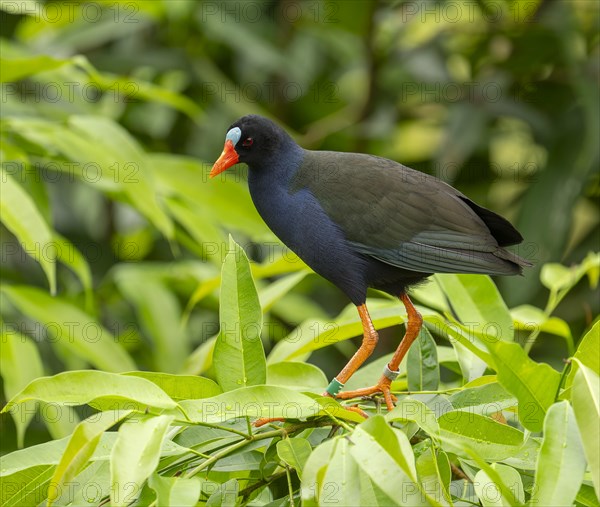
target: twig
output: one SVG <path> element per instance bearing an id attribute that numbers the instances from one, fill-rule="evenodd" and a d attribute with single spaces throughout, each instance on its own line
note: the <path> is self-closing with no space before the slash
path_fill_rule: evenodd
<path id="1" fill-rule="evenodd" d="M 465 473 L 465 472 L 455 465 L 451 463 L 450 462 L 451 471 L 453 475 L 466 481 L 472 483 L 472 481 Z"/>
<path id="2" fill-rule="evenodd" d="M 287 479 L 290 503 L 290 507 L 295 507 L 295 503 L 293 497 L 293 487 L 291 479 L 290 468 L 289 466 L 285 465 L 285 471 Z"/>
<path id="3" fill-rule="evenodd" d="M 277 437 L 284 437 L 301 430 L 312 427 L 330 426 L 332 423 L 327 420 L 323 421 L 319 421 L 300 423 L 290 426 L 286 428 L 282 428 L 252 435 L 248 438 L 244 433 L 244 439 L 237 442 L 210 457 L 187 473 L 182 477 L 190 478 L 222 458 L 252 442 Z"/>

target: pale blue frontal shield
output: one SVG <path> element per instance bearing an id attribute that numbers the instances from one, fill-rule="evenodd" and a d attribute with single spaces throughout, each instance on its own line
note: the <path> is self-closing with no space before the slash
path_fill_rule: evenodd
<path id="1" fill-rule="evenodd" d="M 241 136 L 241 132 L 240 128 L 236 127 L 234 127 L 227 132 L 226 137 L 226 141 L 230 139 L 235 147 L 236 145 L 239 140 Z"/>

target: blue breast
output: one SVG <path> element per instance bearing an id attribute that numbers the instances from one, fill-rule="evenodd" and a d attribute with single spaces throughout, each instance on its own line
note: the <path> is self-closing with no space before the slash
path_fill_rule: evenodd
<path id="1" fill-rule="evenodd" d="M 307 188 L 296 189 L 290 192 L 290 183 L 294 175 L 303 163 L 305 150 L 294 144 L 278 152 L 285 153 L 284 157 L 268 161 L 261 167 L 250 167 L 249 176 L 249 187 L 252 199 L 261 217 L 278 238 L 316 272 L 336 285 L 347 294 L 352 301 L 363 300 L 367 285 L 365 278 L 365 259 L 349 246 L 340 228 L 329 218 L 316 198 Z"/>

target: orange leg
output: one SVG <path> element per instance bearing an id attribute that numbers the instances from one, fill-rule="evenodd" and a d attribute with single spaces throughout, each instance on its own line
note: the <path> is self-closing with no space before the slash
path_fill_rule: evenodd
<path id="1" fill-rule="evenodd" d="M 331 394 L 340 399 L 347 399 L 371 395 L 379 392 L 383 393 L 388 410 L 392 410 L 396 399 L 390 392 L 390 384 L 398 375 L 398 369 L 404 357 L 419 334 L 422 324 L 422 318 L 407 295 L 403 294 L 400 298 L 406 308 L 408 317 L 406 327 L 406 332 L 401 342 L 389 363 L 387 364 L 383 374 L 375 386 L 346 392 L 336 393 L 329 392 L 332 385 L 336 387 L 340 384 L 338 391 L 349 378 L 371 353 L 377 341 L 377 334 L 364 305 L 358 307 L 365 332 L 363 343 L 358 351 L 338 376 L 328 387 L 327 394 Z M 371 329 L 375 336 L 375 340 L 372 347 L 364 346 L 367 339 L 367 329 Z"/>
<path id="2" fill-rule="evenodd" d="M 373 352 L 378 342 L 378 334 L 373 325 L 367 309 L 366 305 L 362 303 L 357 309 L 361 319 L 363 330 L 363 340 L 360 347 L 339 374 L 334 378 L 325 391 L 324 396 L 337 396 L 338 392 L 355 372 Z"/>
<path id="3" fill-rule="evenodd" d="M 344 368 L 338 375 L 329 385 L 322 396 L 336 396 L 337 392 L 342 388 L 344 384 L 364 362 L 371 354 L 377 345 L 378 339 L 378 334 L 373 325 L 365 304 L 357 306 L 363 328 L 363 340 L 360 347 Z M 270 422 L 278 421 L 282 419 L 260 418 L 252 424 L 256 427 L 261 426 Z M 366 417 L 366 413 L 357 407 L 349 407 L 349 409 L 358 413 Z"/>

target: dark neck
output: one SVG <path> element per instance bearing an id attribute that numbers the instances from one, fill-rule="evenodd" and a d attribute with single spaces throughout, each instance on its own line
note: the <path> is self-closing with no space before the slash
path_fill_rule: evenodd
<path id="1" fill-rule="evenodd" d="M 270 194 L 275 187 L 288 187 L 291 179 L 295 174 L 301 165 L 304 157 L 304 150 L 299 146 L 289 137 L 277 152 L 284 156 L 271 157 L 265 160 L 259 165 L 249 165 L 249 187 L 253 198 L 262 197 L 262 193 Z"/>

